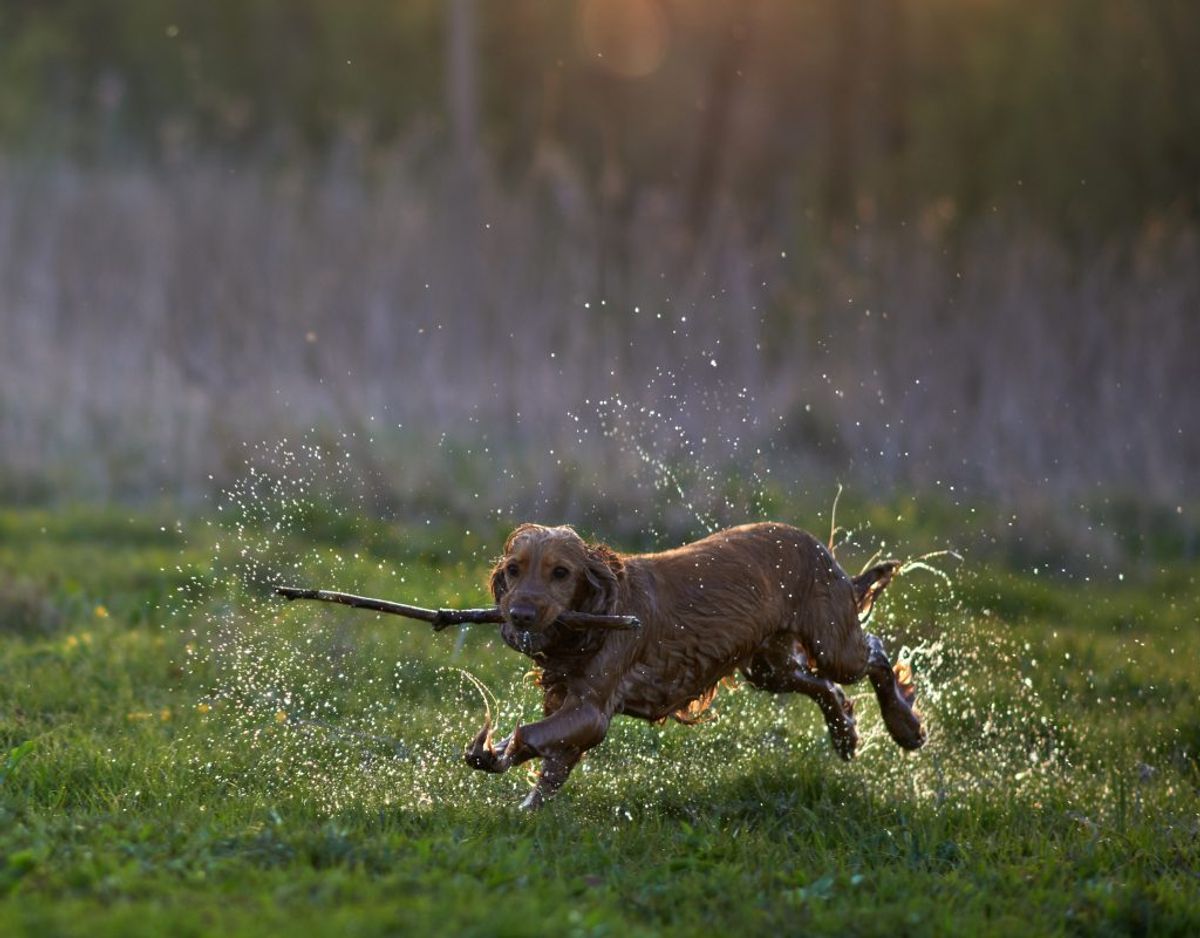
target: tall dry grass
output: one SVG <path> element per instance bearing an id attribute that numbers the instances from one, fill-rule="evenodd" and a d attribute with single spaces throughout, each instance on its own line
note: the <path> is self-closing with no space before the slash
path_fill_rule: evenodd
<path id="1" fill-rule="evenodd" d="M 1122 243 L 1080 257 L 1019 223 L 984 224 L 950 240 L 931 217 L 896 226 L 867 226 L 831 245 L 782 210 L 771 228 L 751 230 L 726 206 L 699 237 L 686 230 L 682 208 L 665 195 L 646 197 L 619 225 L 595 207 L 567 165 L 548 161 L 539 176 L 513 188 L 482 178 L 465 216 L 454 181 L 422 153 L 405 152 L 365 172 L 336 167 L 306 172 L 215 162 L 119 170 L 8 162 L 0 166 L 0 475 L 9 497 L 197 495 L 240 471 L 247 442 L 305 433 L 345 445 L 396 494 L 470 506 L 483 485 L 490 503 L 521 502 L 524 492 L 555 505 L 637 502 L 640 490 L 623 484 L 643 454 L 678 466 L 707 465 L 721 473 L 771 470 L 788 484 L 828 489 L 834 476 L 884 488 L 955 488 L 1017 504 L 1122 491 L 1164 503 L 1196 497 L 1195 407 L 1200 401 L 1200 244 L 1194 231 L 1151 227 Z"/>

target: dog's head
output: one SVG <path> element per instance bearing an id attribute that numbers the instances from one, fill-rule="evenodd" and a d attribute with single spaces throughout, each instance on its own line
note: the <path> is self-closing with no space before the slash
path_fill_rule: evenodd
<path id="1" fill-rule="evenodd" d="M 606 546 L 588 544 L 569 526 L 550 527 L 528 523 L 515 528 L 506 541 L 503 555 L 492 570 L 490 584 L 493 595 L 510 626 L 516 631 L 534 636 L 545 634 L 564 611 L 576 611 L 603 614 L 614 613 L 623 565 L 619 556 Z"/>

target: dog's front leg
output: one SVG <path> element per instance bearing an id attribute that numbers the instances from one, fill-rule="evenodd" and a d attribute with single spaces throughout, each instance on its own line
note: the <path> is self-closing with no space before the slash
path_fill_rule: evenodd
<path id="1" fill-rule="evenodd" d="M 596 705 L 573 695 L 568 695 L 560 708 L 544 720 L 517 727 L 509 738 L 493 744 L 490 725 L 483 728 L 466 752 L 466 761 L 475 768 L 498 773 L 536 757 L 544 759 L 536 787 L 522 803 L 524 809 L 538 808 L 558 791 L 584 752 L 601 742 L 606 734 L 611 715 Z"/>
<path id="2" fill-rule="evenodd" d="M 513 735 L 513 744 L 519 745 L 522 759 L 537 755 L 544 759 L 536 786 L 523 801 L 521 807 L 528 810 L 538 808 L 556 794 L 584 753 L 600 743 L 605 737 L 612 713 L 595 704 L 569 694 L 560 708 L 550 716 L 539 722 L 518 728 Z"/>

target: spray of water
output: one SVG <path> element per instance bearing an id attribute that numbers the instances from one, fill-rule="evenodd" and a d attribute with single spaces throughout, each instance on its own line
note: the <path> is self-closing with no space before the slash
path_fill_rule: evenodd
<path id="1" fill-rule="evenodd" d="M 190 742 L 189 757 L 195 767 L 240 796 L 303 800 L 331 813 L 350 805 L 428 808 L 449 797 L 482 796 L 480 780 L 459 769 L 463 744 L 484 721 L 527 719 L 533 694 L 527 683 L 512 677 L 501 701 L 468 669 L 440 664 L 454 654 L 454 639 L 354 611 L 329 610 L 310 604 L 283 604 L 271 596 L 271 586 L 281 582 L 328 584 L 417 600 L 428 597 L 407 596 L 413 572 L 402 555 L 381 561 L 378 544 L 364 546 L 367 509 L 362 496 L 351 497 L 349 506 L 332 510 L 334 495 L 364 490 L 346 452 L 306 441 L 253 447 L 243 477 L 223 493 L 217 506 L 214 554 L 175 598 L 175 621 L 188 632 L 186 667 L 206 689 L 195 703 L 202 715 L 201 729 Z M 480 644 L 488 643 L 488 627 L 481 627 Z"/>
<path id="2" fill-rule="evenodd" d="M 528 781 L 515 772 L 499 779 L 472 772 L 460 760 L 463 746 L 485 722 L 503 730 L 538 716 L 539 698 L 526 673 L 527 662 L 502 647 L 486 625 L 459 643 L 354 611 L 309 604 L 281 605 L 269 595 L 275 582 L 310 583 L 428 603 L 430 596 L 407 595 L 421 574 L 406 558 L 403 542 L 390 551 L 364 547 L 365 502 L 330 510 L 328 493 L 362 491 L 351 459 L 338 447 L 303 441 L 253 447 L 243 478 L 222 495 L 216 515 L 216 546 L 210 562 L 177 597 L 178 622 L 188 631 L 188 667 L 206 689 L 196 703 L 205 718 L 188 751 L 194 767 L 243 797 L 298 799 L 332 813 L 351 805 L 428 811 L 448 802 L 511 804 Z M 584 761 L 569 787 L 624 812 L 633 789 L 646 807 L 704 799 L 717 763 L 729 774 L 751 773 L 766 760 L 814 760 L 880 795 L 948 801 L 971 792 L 1037 800 L 1055 775 L 1071 768 L 1073 745 L 1083 732 L 1045 703 L 1029 676 L 1033 651 L 1005 637 L 995 620 L 968 613 L 955 596 L 955 579 L 923 553 L 902 569 L 934 573 L 933 580 L 905 579 L 888 592 L 871 626 L 913 671 L 931 740 L 922 752 L 906 756 L 888 739 L 866 683 L 856 693 L 862 743 L 858 760 L 844 767 L 831 756 L 817 709 L 804 699 L 775 697 L 747 690 L 718 696 L 720 719 L 692 728 L 617 719 L 607 740 Z M 670 514 L 681 510 L 708 532 L 739 511 L 738 521 L 761 519 L 765 495 L 738 502 L 724 489 L 722 472 L 699 460 L 699 445 L 673 417 L 614 397 L 597 405 L 597 416 L 609 440 L 649 473 L 662 507 L 644 522 L 650 535 L 668 528 Z M 749 477 L 758 489 L 766 478 L 753 469 Z"/>

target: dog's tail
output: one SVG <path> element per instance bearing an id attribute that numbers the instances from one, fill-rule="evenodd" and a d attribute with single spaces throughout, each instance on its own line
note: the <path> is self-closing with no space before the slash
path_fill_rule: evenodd
<path id="1" fill-rule="evenodd" d="M 899 560 L 890 559 L 870 566 L 852 578 L 856 603 L 860 617 L 864 619 L 868 617 L 877 596 L 885 589 L 903 565 Z"/>

